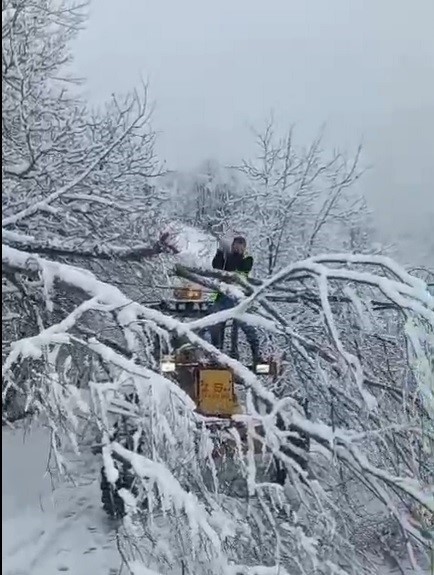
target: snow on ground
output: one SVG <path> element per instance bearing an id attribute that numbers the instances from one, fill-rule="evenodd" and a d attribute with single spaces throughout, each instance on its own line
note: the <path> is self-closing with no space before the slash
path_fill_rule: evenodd
<path id="1" fill-rule="evenodd" d="M 107 519 L 101 508 L 99 486 L 99 457 L 78 459 L 75 463 L 74 476 L 80 479 L 75 486 L 69 482 L 53 484 L 50 475 L 46 472 L 49 449 L 49 439 L 47 431 L 43 427 L 34 426 L 29 434 L 24 434 L 23 429 L 19 425 L 14 429 L 2 428 L 2 575 L 58 575 L 64 573 L 68 575 L 115 575 L 126 572 L 120 570 L 121 561 L 117 552 L 115 525 Z M 378 575 L 395 575 L 398 572 L 379 567 Z"/>
<path id="2" fill-rule="evenodd" d="M 2 555 L 3 575 L 55 575 L 61 573 L 72 575 L 113 575 L 119 572 L 120 562 L 115 543 L 115 531 L 106 518 L 101 508 L 97 472 L 98 458 L 94 466 L 90 461 L 82 471 L 80 484 L 75 487 L 71 484 L 63 483 L 54 488 L 46 469 L 49 447 L 48 433 L 43 428 L 36 428 L 25 437 L 22 429 L 11 430 L 2 428 Z"/>

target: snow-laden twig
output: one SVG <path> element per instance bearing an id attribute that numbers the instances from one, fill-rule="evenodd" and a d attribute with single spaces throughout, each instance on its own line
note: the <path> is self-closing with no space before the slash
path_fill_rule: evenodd
<path id="1" fill-rule="evenodd" d="M 145 116 L 146 111 L 142 110 L 131 122 L 123 132 L 108 146 L 106 150 L 95 159 L 86 170 L 85 170 L 70 182 L 60 188 L 56 191 L 52 193 L 46 198 L 29 206 L 21 211 L 2 220 L 2 227 L 13 225 L 26 218 L 33 215 L 40 209 L 45 208 L 65 194 L 69 192 L 76 187 L 88 177 L 113 151 L 128 135 L 134 128 Z"/>

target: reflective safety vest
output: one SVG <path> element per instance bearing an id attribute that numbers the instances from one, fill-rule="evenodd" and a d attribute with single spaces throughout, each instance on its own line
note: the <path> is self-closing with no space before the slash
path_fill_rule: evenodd
<path id="1" fill-rule="evenodd" d="M 210 297 L 210 301 L 216 302 L 217 301 L 223 296 L 223 295 L 225 295 L 218 291 L 213 293 Z M 243 277 L 248 278 L 250 272 L 236 271 L 235 272 L 231 272 Z M 244 253 L 244 258 L 248 257 L 248 253 Z M 226 270 L 221 270 L 224 271 Z"/>

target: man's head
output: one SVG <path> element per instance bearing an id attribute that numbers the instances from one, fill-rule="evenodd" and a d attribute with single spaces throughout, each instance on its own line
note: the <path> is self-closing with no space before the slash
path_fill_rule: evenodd
<path id="1" fill-rule="evenodd" d="M 241 236 L 238 236 L 234 238 L 231 249 L 232 252 L 235 253 L 243 255 L 245 253 L 246 249 L 246 242 L 245 238 Z"/>

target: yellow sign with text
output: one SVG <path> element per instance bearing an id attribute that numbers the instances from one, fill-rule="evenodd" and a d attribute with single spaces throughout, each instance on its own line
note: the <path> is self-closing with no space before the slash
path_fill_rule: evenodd
<path id="1" fill-rule="evenodd" d="M 199 371 L 197 400 L 199 411 L 205 415 L 226 416 L 230 416 L 239 413 L 239 407 L 234 388 L 234 383 L 232 374 L 229 370 L 207 369 L 203 369 Z"/>

